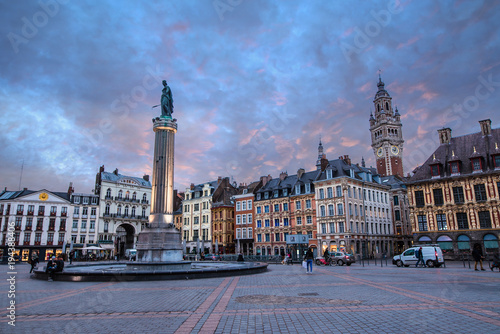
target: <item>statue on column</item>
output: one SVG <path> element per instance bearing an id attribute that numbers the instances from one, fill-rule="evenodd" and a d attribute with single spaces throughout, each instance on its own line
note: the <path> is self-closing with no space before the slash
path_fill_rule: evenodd
<path id="1" fill-rule="evenodd" d="M 170 88 L 167 84 L 167 80 L 163 80 L 163 85 L 164 87 L 162 91 L 161 102 L 161 116 L 172 117 L 173 109 L 173 102 L 172 93 Z"/>

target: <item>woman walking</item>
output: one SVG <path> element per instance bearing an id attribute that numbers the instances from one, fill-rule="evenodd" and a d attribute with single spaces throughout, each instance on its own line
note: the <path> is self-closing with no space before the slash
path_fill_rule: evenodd
<path id="1" fill-rule="evenodd" d="M 313 252 L 311 247 L 309 247 L 304 257 L 304 259 L 306 262 L 306 273 L 312 273 L 313 260 L 314 258 Z"/>

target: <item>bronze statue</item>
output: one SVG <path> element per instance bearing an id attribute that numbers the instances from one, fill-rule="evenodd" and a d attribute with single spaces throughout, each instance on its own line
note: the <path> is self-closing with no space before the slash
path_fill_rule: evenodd
<path id="1" fill-rule="evenodd" d="M 171 117 L 173 112 L 173 102 L 172 93 L 170 88 L 167 84 L 167 80 L 163 80 L 163 85 L 164 87 L 162 91 L 161 102 L 161 108 L 162 116 Z"/>

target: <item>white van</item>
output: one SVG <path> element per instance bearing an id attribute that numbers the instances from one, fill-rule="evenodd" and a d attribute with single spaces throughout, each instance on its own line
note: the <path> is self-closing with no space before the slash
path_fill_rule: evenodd
<path id="1" fill-rule="evenodd" d="M 439 267 L 444 264 L 444 260 L 441 248 L 437 245 L 431 244 L 427 244 L 423 245 L 416 245 L 406 250 L 401 254 L 393 257 L 393 263 L 399 267 L 405 266 L 406 267 L 413 265 L 413 266 L 417 264 L 418 259 L 415 255 L 415 251 L 421 247 L 422 247 L 423 257 L 425 264 L 429 267 Z"/>

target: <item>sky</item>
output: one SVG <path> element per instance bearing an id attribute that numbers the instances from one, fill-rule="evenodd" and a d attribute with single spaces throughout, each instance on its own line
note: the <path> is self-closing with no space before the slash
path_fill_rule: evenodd
<path id="1" fill-rule="evenodd" d="M 439 144 L 436 130 L 450 126 L 453 137 L 480 131 L 478 120 L 491 119 L 493 128 L 500 127 L 499 107 L 500 103 L 500 1 L 317 1 L 186 0 L 182 1 L 71 1 L 67 0 L 3 1 L 0 5 L 0 188 L 65 191 L 72 181 L 76 191 L 91 194 L 100 165 L 110 172 L 117 168 L 121 174 L 140 177 L 152 174 L 154 136 L 151 120 L 162 112 L 153 106 L 160 103 L 162 80 L 166 79 L 172 91 L 178 128 L 175 141 L 175 188 L 183 191 L 190 185 L 215 180 L 218 176 L 229 177 L 237 183 L 250 183 L 265 175 L 276 177 L 285 170 L 291 176 L 300 168 L 315 170 L 320 137 L 329 160 L 348 154 L 355 164 L 364 158 L 367 166 L 376 165 L 369 129 L 369 118 L 380 75 L 402 117 L 404 142 L 403 162 L 405 173 L 410 173 L 427 159 Z"/>

